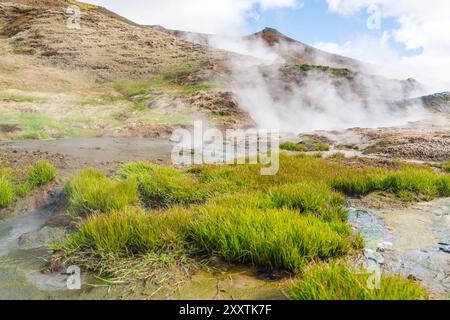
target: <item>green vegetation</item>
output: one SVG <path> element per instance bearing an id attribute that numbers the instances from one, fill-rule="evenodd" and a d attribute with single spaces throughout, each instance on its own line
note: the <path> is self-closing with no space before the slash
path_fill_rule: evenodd
<path id="1" fill-rule="evenodd" d="M 280 144 L 280 149 L 282 150 L 298 152 L 307 152 L 308 150 L 308 148 L 307 147 L 303 145 L 297 144 L 290 142 L 285 142 Z"/>
<path id="2" fill-rule="evenodd" d="M 343 68 L 333 68 L 328 66 L 318 65 L 300 64 L 302 65 L 293 65 L 294 70 L 299 71 L 305 73 L 310 72 L 329 73 L 335 77 L 340 78 L 347 78 L 352 76 L 353 74 L 349 69 Z"/>
<path id="3" fill-rule="evenodd" d="M 275 269 L 283 269 L 297 272 L 306 262 L 317 259 L 325 259 L 340 256 L 348 252 L 351 245 L 351 241 L 347 234 L 341 234 L 337 232 L 333 225 L 312 216 L 300 216 L 294 211 L 285 209 L 275 210 L 267 210 L 249 209 L 236 210 L 226 207 L 213 206 L 201 208 L 198 220 L 194 224 L 191 231 L 194 243 L 201 249 L 211 254 L 217 254 L 228 261 L 249 263 Z"/>
<path id="4" fill-rule="evenodd" d="M 292 298 L 296 300 L 427 300 L 428 296 L 425 290 L 418 284 L 398 276 L 392 276 L 382 275 L 379 289 L 370 289 L 369 283 L 372 283 L 370 277 L 372 276 L 363 270 L 359 271 L 350 269 L 345 263 L 333 263 L 330 265 L 315 265 L 303 274 L 292 290 Z"/>
<path id="5" fill-rule="evenodd" d="M 68 197 L 70 209 L 71 213 L 75 215 L 84 215 L 97 212 L 105 213 L 114 210 L 120 210 L 132 205 L 137 204 L 139 200 L 137 188 L 136 180 L 132 179 L 125 181 L 115 181 L 106 177 L 104 173 L 91 169 L 85 169 L 76 174 L 66 186 L 66 193 Z"/>
<path id="6" fill-rule="evenodd" d="M 70 257 L 77 257 L 82 261 L 90 261 L 87 266 L 96 270 L 95 261 L 117 257 L 121 259 L 142 259 L 148 255 L 174 255 L 193 258 L 218 256 L 224 261 L 255 265 L 269 269 L 280 269 L 301 274 L 308 264 L 337 259 L 363 247 L 365 243 L 360 234 L 354 234 L 347 222 L 344 193 L 359 196 L 375 191 L 382 191 L 396 195 L 405 200 L 450 195 L 448 176 L 437 174 L 424 167 L 402 165 L 395 169 L 362 166 L 351 167 L 346 164 L 346 159 L 327 160 L 298 154 L 281 156 L 280 172 L 274 176 L 261 176 L 259 165 L 232 165 L 228 166 L 206 165 L 183 170 L 178 170 L 142 162 L 123 165 L 113 178 L 107 178 L 104 174 L 91 170 L 79 172 L 67 185 L 70 208 L 78 214 L 89 214 L 79 230 L 58 247 Z M 368 298 L 409 297 L 410 289 L 405 289 L 401 278 L 386 277 L 386 290 L 381 293 L 366 293 Z M 345 292 L 323 292 L 334 298 L 360 297 L 364 289 L 357 287 L 352 291 L 353 272 L 348 272 L 336 285 L 343 285 Z M 296 297 L 313 296 L 317 293 L 307 291 L 314 283 L 299 282 Z M 332 269 L 332 274 L 345 272 Z M 325 277 L 319 272 L 317 281 Z"/>
<path id="7" fill-rule="evenodd" d="M 62 121 L 58 121 L 50 117 L 39 114 L 30 114 L 7 109 L 7 108 L 0 108 L 0 112 L 2 112 L 2 116 L 0 119 L 0 125 L 12 126 L 16 129 L 11 132 L 7 132 L 8 138 L 12 140 L 34 140 L 49 139 L 53 137 L 65 137 L 63 136 L 79 137 L 94 136 L 95 134 L 92 130 L 73 128 L 73 119 L 67 123 L 66 119 Z"/>
<path id="8" fill-rule="evenodd" d="M 14 192 L 10 182 L 3 176 L 0 176 L 0 207 L 4 207 L 7 206 L 13 202 L 14 198 Z"/>
<path id="9" fill-rule="evenodd" d="M 163 207 L 168 207 L 175 204 L 189 204 L 201 202 L 205 200 L 207 196 L 207 191 L 202 187 L 198 183 L 192 176 L 187 175 L 180 171 L 170 168 L 158 166 L 146 163 L 136 163 L 123 166 L 119 171 L 117 176 L 122 179 L 134 178 L 138 181 L 140 194 L 142 202 L 148 207 L 152 208 Z"/>
<path id="10" fill-rule="evenodd" d="M 310 137 L 306 137 L 301 143 L 297 144 L 290 142 L 285 142 L 281 144 L 280 145 L 280 149 L 283 150 L 298 152 L 317 152 L 328 151 L 330 150 L 330 146 L 323 142 L 318 139 Z"/>
<path id="11" fill-rule="evenodd" d="M 443 170 L 450 173 L 450 161 L 447 162 L 442 164 L 441 167 Z"/>
<path id="12" fill-rule="evenodd" d="M 446 197 L 450 196 L 450 177 L 435 174 L 432 170 L 425 168 L 409 166 L 403 166 L 400 171 L 395 171 L 384 169 L 347 169 L 331 181 L 331 186 L 349 195 L 363 195 L 377 191 L 383 191 L 392 193 L 405 200 L 431 200 L 437 197 Z"/>
<path id="13" fill-rule="evenodd" d="M 123 210 L 113 211 L 106 215 L 95 214 L 88 217 L 78 233 L 69 238 L 65 244 L 65 250 L 69 252 L 80 249 L 93 249 L 101 255 L 107 255 L 128 256 L 141 253 L 159 253 L 176 249 L 183 246 L 183 242 L 186 238 L 185 233 L 190 223 L 190 216 L 186 211 L 173 209 L 170 214 L 159 213 L 149 214 L 140 209 L 132 208 L 128 208 Z"/>
<path id="14" fill-rule="evenodd" d="M 306 145 L 309 151 L 328 151 L 330 150 L 330 146 L 320 140 L 316 138 L 310 137 L 306 137 L 308 138 L 305 138 L 303 143 Z"/>
<path id="15" fill-rule="evenodd" d="M 46 161 L 42 161 L 31 167 L 28 173 L 28 178 L 27 180 L 30 186 L 35 187 L 41 186 L 51 181 L 56 177 L 57 173 L 57 169 L 53 165 Z"/>
<path id="16" fill-rule="evenodd" d="M 391 145 L 392 145 L 392 142 L 387 140 L 381 140 L 370 146 L 365 150 L 365 153 L 368 154 L 383 153 L 385 149 Z"/>
<path id="17" fill-rule="evenodd" d="M 16 169 L 0 168 L 0 208 L 5 207 L 11 204 L 16 200 L 24 197 L 32 190 L 37 187 L 39 187 L 53 180 L 57 174 L 57 170 L 53 165 L 46 161 L 41 161 L 28 168 Z"/>

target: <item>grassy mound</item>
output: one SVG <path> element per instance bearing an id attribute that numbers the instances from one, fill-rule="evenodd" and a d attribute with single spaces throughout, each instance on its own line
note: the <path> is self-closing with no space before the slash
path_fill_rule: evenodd
<path id="1" fill-rule="evenodd" d="M 176 204 L 190 204 L 204 201 L 207 197 L 208 192 L 191 176 L 173 168 L 162 167 L 146 163 L 135 163 L 123 166 L 118 173 L 118 177 L 123 180 L 133 178 L 137 180 L 139 185 L 139 190 L 142 201 L 146 206 L 151 208 L 166 207 Z"/>
<path id="2" fill-rule="evenodd" d="M 442 164 L 441 167 L 443 170 L 450 173 L 450 161 L 447 162 Z"/>
<path id="3" fill-rule="evenodd" d="M 106 177 L 104 173 L 91 169 L 86 169 L 77 173 L 66 186 L 66 191 L 69 201 L 70 211 L 75 215 L 84 215 L 99 212 L 105 213 L 114 210 L 119 210 L 124 209 L 128 206 L 137 204 L 139 200 L 137 188 L 137 184 L 135 179 L 130 179 L 126 181 L 115 181 Z"/>
<path id="4" fill-rule="evenodd" d="M 317 265 L 309 269 L 295 285 L 291 293 L 292 298 L 296 300 L 424 300 L 428 298 L 426 291 L 418 284 L 398 276 L 392 276 L 382 275 L 379 289 L 370 289 L 369 283 L 371 275 L 363 270 L 359 272 L 351 269 L 344 263 L 340 264 L 334 263 L 328 266 L 322 265 Z"/>
<path id="5" fill-rule="evenodd" d="M 51 181 L 56 177 L 57 173 L 57 169 L 51 164 L 48 162 L 44 161 L 38 163 L 32 167 L 30 169 L 28 173 L 28 182 L 30 186 L 35 187 L 41 186 Z"/>
<path id="6" fill-rule="evenodd" d="M 291 142 L 285 142 L 280 144 L 280 149 L 283 150 L 297 152 L 311 152 L 316 151 L 314 152 L 328 151 L 331 149 L 330 146 L 323 142 L 318 139 L 312 137 L 308 137 L 304 139 L 302 143 L 298 144 Z"/>
<path id="7" fill-rule="evenodd" d="M 4 207 L 12 203 L 14 199 L 14 192 L 10 182 L 4 177 L 0 176 L 0 207 Z"/>
<path id="8" fill-rule="evenodd" d="M 307 152 L 308 150 L 308 148 L 306 146 L 297 144 L 290 142 L 285 142 L 280 144 L 280 149 L 282 150 L 298 152 Z"/>
<path id="9" fill-rule="evenodd" d="M 0 208 L 5 207 L 11 204 L 16 200 L 24 197 L 35 188 L 42 186 L 54 180 L 57 174 L 57 169 L 50 163 L 46 161 L 41 161 L 28 168 L 11 169 L 7 168 L 0 168 Z"/>
<path id="10" fill-rule="evenodd" d="M 279 210 L 263 210 L 251 209 L 235 210 L 225 207 L 212 206 L 201 209 L 199 217 L 192 226 L 191 232 L 194 243 L 201 249 L 211 254 L 217 254 L 227 261 L 249 263 L 274 269 L 283 269 L 297 272 L 306 262 L 317 259 L 325 259 L 339 256 L 348 252 L 351 246 L 350 230 L 339 226 L 335 229 L 333 224 L 326 223 L 313 216 L 301 216 L 290 210 L 285 209 Z M 348 232 L 338 233 L 343 230 Z"/>

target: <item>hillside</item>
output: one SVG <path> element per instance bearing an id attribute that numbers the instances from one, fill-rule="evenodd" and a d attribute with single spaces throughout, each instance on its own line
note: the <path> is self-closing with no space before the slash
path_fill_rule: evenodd
<path id="1" fill-rule="evenodd" d="M 37 139 L 102 136 L 169 137 L 174 128 L 189 126 L 193 119 L 201 118 L 220 127 L 242 127 L 253 123 L 248 115 L 239 108 L 233 96 L 216 83 L 216 79 L 221 77 L 220 64 L 227 57 L 227 53 L 191 43 L 152 28 L 140 26 L 106 9 L 73 1 L 22 1 L 2 2 L 0 20 L 0 74 L 0 112 L 0 140 L 11 139 Z M 69 16 L 65 12 L 68 5 L 74 3 L 81 7 L 81 29 L 68 29 L 65 22 Z"/>
<path id="2" fill-rule="evenodd" d="M 4 4 L 4 12 L 0 19 L 0 34 L 6 39 L 11 51 L 25 55 L 49 64 L 77 70 L 92 71 L 99 79 L 138 78 L 163 72 L 176 66 L 189 64 L 194 68 L 198 68 L 208 60 L 209 50 L 204 47 L 187 42 L 152 28 L 145 28 L 137 25 L 103 8 L 81 4 L 81 29 L 67 29 L 66 24 L 69 15 L 64 12 L 70 2 L 64 1 L 20 1 L 15 5 Z"/>
<path id="3" fill-rule="evenodd" d="M 272 28 L 264 28 L 266 29 L 245 38 L 251 40 L 260 39 L 288 62 L 295 64 L 300 64 L 323 65 L 335 68 L 346 68 L 355 71 L 359 71 L 363 63 L 356 60 L 326 52 L 288 37 L 277 30 Z"/>

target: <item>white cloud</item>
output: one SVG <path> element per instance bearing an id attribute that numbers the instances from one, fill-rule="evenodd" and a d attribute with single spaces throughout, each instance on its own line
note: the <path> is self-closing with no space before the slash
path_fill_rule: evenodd
<path id="1" fill-rule="evenodd" d="M 125 1 L 103 0 L 86 0 L 87 2 L 103 6 L 124 16 L 138 23 L 152 25 L 158 24 L 170 29 L 184 30 L 207 33 L 234 34 L 245 32 L 246 22 L 246 17 L 253 12 L 256 5 L 260 6 L 262 10 L 266 10 L 276 8 L 295 8 L 300 6 L 297 0 L 188 0 L 129 0 Z"/>
<path id="2" fill-rule="evenodd" d="M 407 50 L 416 50 L 420 52 L 409 56 L 400 56 L 385 38 L 376 38 L 352 39 L 343 44 L 318 43 L 323 49 L 331 49 L 334 53 L 346 54 L 364 60 L 368 60 L 385 66 L 384 71 L 390 71 L 391 75 L 396 72 L 400 75 L 410 74 L 425 83 L 433 85 L 435 90 L 450 90 L 450 51 L 450 1 L 445 0 L 327 0 L 330 11 L 349 16 L 372 5 L 380 6 L 383 18 L 394 18 L 398 24 L 398 28 L 389 31 L 387 35 L 393 40 L 404 45 Z"/>

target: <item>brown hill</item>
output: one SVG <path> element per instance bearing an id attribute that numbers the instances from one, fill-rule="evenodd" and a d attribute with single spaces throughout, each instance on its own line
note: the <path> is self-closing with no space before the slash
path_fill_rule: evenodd
<path id="1" fill-rule="evenodd" d="M 6 2 L 2 5 L 4 13 L 0 17 L 0 36 L 7 40 L 7 44 L 12 52 L 27 55 L 33 58 L 50 64 L 67 68 L 92 72 L 96 76 L 101 79 L 140 78 L 153 74 L 158 74 L 178 67 L 195 69 L 207 64 L 209 51 L 206 47 L 190 43 L 153 28 L 140 26 L 103 8 L 73 1 L 51 0 L 42 1 L 26 0 L 17 0 L 13 3 Z M 66 12 L 67 4 L 77 4 L 81 9 L 81 29 L 67 29 L 66 22 L 69 16 Z"/>
<path id="2" fill-rule="evenodd" d="M 291 63 L 300 64 L 323 65 L 335 68 L 346 68 L 355 71 L 360 70 L 363 63 L 353 59 L 329 53 L 318 49 L 286 36 L 275 29 L 271 28 L 264 28 L 266 29 L 245 38 L 250 39 L 261 39 L 270 47 L 281 56 Z"/>

